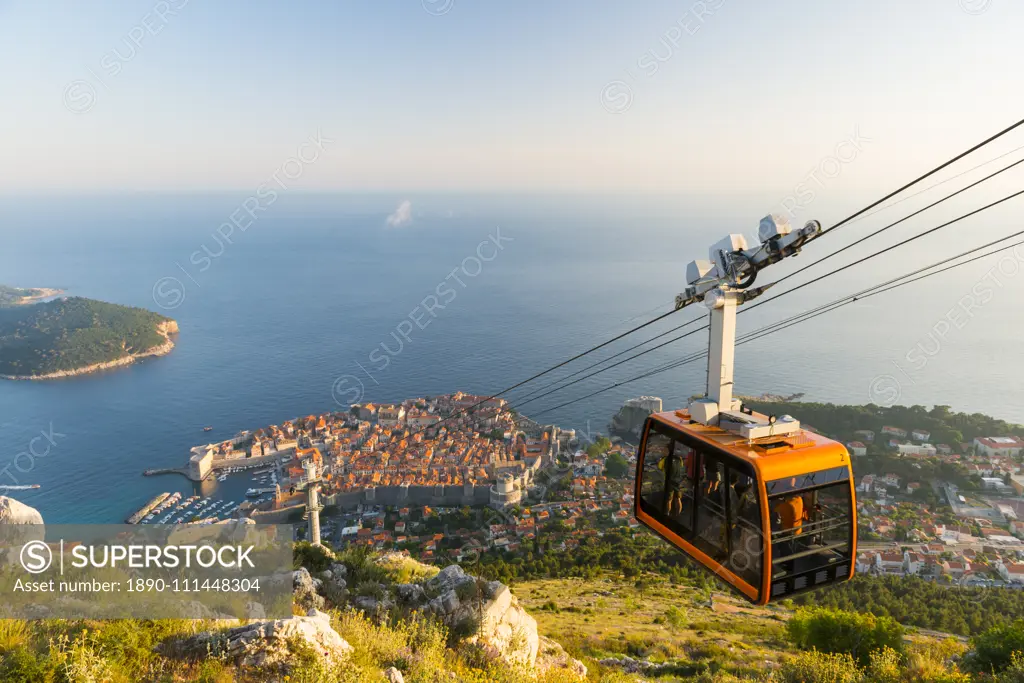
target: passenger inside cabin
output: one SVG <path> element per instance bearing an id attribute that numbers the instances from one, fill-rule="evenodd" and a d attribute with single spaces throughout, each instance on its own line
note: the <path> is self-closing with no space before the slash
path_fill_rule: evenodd
<path id="1" fill-rule="evenodd" d="M 697 515 L 697 536 L 704 541 L 704 550 L 713 557 L 723 560 L 727 552 L 726 539 L 726 530 L 725 499 L 726 487 L 722 485 L 724 466 L 722 462 L 712 457 L 704 456 L 701 463 L 700 496 Z"/>
<path id="2" fill-rule="evenodd" d="M 675 451 L 670 459 L 669 470 L 667 473 L 668 494 L 667 499 L 667 514 L 671 517 L 675 517 L 681 515 L 683 507 L 683 486 L 686 475 L 686 467 L 683 458 L 679 452 Z"/>
<path id="3" fill-rule="evenodd" d="M 798 553 L 800 546 L 800 537 L 803 532 L 803 522 L 808 519 L 808 514 L 805 508 L 805 502 L 802 495 L 797 494 L 785 498 L 773 508 L 774 517 L 773 524 L 775 530 L 783 532 L 782 539 L 774 545 L 773 555 L 777 558 L 786 557 Z M 789 561 L 782 566 L 785 571 L 790 572 L 794 571 L 795 561 Z M 791 487 L 795 487 L 797 479 L 793 478 L 791 482 Z"/>

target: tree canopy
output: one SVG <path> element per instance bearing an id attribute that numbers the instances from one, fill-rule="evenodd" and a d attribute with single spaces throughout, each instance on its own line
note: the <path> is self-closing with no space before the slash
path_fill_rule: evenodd
<path id="1" fill-rule="evenodd" d="M 979 413 L 966 413 L 952 412 L 949 406 L 938 405 L 929 410 L 919 405 L 886 407 L 873 404 L 861 405 L 839 405 L 828 403 L 787 403 L 781 402 L 773 403 L 746 401 L 746 405 L 762 413 L 779 415 L 788 414 L 821 431 L 824 435 L 844 441 L 852 439 L 856 430 L 870 429 L 876 432 L 876 444 L 883 440 L 880 431 L 883 426 L 893 426 L 907 431 L 920 430 L 929 432 L 929 441 L 934 444 L 944 443 L 955 447 L 957 443 L 970 441 L 979 436 L 1007 436 L 1022 431 L 1024 427 Z"/>
<path id="2" fill-rule="evenodd" d="M 800 609 L 789 621 L 787 627 L 790 638 L 798 647 L 830 653 L 848 654 L 864 666 L 868 663 L 872 652 L 888 647 L 899 653 L 903 648 L 903 627 L 892 618 L 884 616 L 879 617 L 869 612 L 862 613 L 824 608 Z"/>
<path id="3" fill-rule="evenodd" d="M 77 369 L 99 363 L 112 361 L 149 350 L 164 343 L 166 339 L 156 330 L 161 323 L 170 322 L 170 318 L 139 308 L 122 306 L 79 297 L 71 297 L 32 305 L 0 309 L 0 375 L 40 375 Z"/>
<path id="4" fill-rule="evenodd" d="M 611 478 L 623 478 L 629 473 L 630 467 L 628 461 L 621 453 L 616 452 L 611 454 L 606 458 L 605 465 L 605 475 Z"/>

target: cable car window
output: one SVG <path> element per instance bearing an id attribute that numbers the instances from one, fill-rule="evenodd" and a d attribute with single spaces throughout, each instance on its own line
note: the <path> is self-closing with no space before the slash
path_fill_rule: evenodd
<path id="1" fill-rule="evenodd" d="M 688 537 L 692 528 L 692 518 L 694 510 L 693 495 L 693 474 L 695 469 L 696 455 L 693 449 L 667 436 L 652 430 L 648 437 L 641 487 L 641 499 L 645 506 L 646 511 L 670 526 L 675 532 Z"/>
<path id="2" fill-rule="evenodd" d="M 669 469 L 667 477 L 668 501 L 667 517 L 675 530 L 684 536 L 688 536 L 692 530 L 692 522 L 694 511 L 694 493 L 693 478 L 698 457 L 696 452 L 691 448 L 680 442 L 676 441 L 669 462 Z"/>
<path id="3" fill-rule="evenodd" d="M 818 583 L 830 582 L 848 573 L 851 560 L 852 525 L 851 494 L 848 468 L 843 467 L 767 483 L 772 531 L 772 596 L 812 587 Z"/>
<path id="4" fill-rule="evenodd" d="M 788 478 L 768 482 L 766 486 L 768 497 L 791 491 L 807 489 L 830 483 L 849 480 L 849 470 L 844 466 L 790 478 Z"/>
<path id="5" fill-rule="evenodd" d="M 727 521 L 726 512 L 728 497 L 728 487 L 725 483 L 725 465 L 719 458 L 705 454 L 701 463 L 699 485 L 699 498 L 696 524 L 698 545 L 716 559 L 723 560 L 727 553 L 726 538 Z"/>
<path id="6" fill-rule="evenodd" d="M 643 478 L 641 484 L 641 499 L 652 512 L 664 514 L 668 502 L 666 498 L 666 480 L 665 473 L 668 463 L 668 458 L 673 442 L 669 437 L 652 430 L 648 437 L 643 467 Z"/>
<path id="7" fill-rule="evenodd" d="M 729 507 L 729 556 L 727 567 L 754 587 L 760 585 L 764 538 L 761 528 L 762 523 L 756 481 L 753 477 L 730 466 Z"/>

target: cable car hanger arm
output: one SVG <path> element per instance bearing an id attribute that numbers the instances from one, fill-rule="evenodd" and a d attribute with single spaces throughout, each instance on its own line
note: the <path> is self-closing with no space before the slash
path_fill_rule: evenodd
<path id="1" fill-rule="evenodd" d="M 743 235 L 732 234 L 709 248 L 709 260 L 697 260 L 688 264 L 686 271 L 688 286 L 676 299 L 676 311 L 701 300 L 710 310 L 710 331 L 706 395 L 690 404 L 690 418 L 698 422 L 736 431 L 749 440 L 766 436 L 790 434 L 800 430 L 799 422 L 789 417 L 779 424 L 772 418 L 766 423 L 751 415 L 740 411 L 741 403 L 733 399 L 733 375 L 736 329 L 736 310 L 738 306 L 759 296 L 772 285 L 751 288 L 761 269 L 797 254 L 804 245 L 821 234 L 821 224 L 813 219 L 797 230 L 793 230 L 784 216 L 770 214 L 760 221 L 758 233 L 760 244 L 749 249 Z"/>
<path id="2" fill-rule="evenodd" d="M 800 251 L 802 247 L 822 233 L 821 223 L 813 219 L 798 230 L 792 230 L 786 218 L 780 215 L 768 215 L 762 219 L 759 228 L 760 245 L 748 249 L 746 239 L 741 235 L 733 234 L 711 247 L 709 260 L 696 260 L 688 264 L 686 274 L 689 285 L 684 292 L 676 297 L 676 310 L 700 301 L 711 291 L 723 285 L 746 291 L 752 286 L 760 270 Z M 751 297 L 752 298 L 763 292 L 763 288 Z"/>

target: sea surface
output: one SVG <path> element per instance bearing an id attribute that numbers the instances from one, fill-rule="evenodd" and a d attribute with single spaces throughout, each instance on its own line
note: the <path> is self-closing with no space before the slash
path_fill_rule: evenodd
<path id="1" fill-rule="evenodd" d="M 20 286 L 58 287 L 77 295 L 160 311 L 178 320 L 181 331 L 172 354 L 105 373 L 49 382 L 0 382 L 0 483 L 41 484 L 40 490 L 14 493 L 53 523 L 118 522 L 158 492 L 194 489 L 182 476 L 142 477 L 145 468 L 182 466 L 190 447 L 302 415 L 337 410 L 353 400 L 391 401 L 458 391 L 494 393 L 669 309 L 684 283 L 685 265 L 730 231 L 753 235 L 763 209 L 693 199 L 649 197 L 284 194 L 244 230 L 221 228 L 250 193 L 215 194 L 0 197 L 0 282 Z M 945 404 L 1024 423 L 1020 260 L 1010 256 L 1000 267 L 997 257 L 858 303 L 738 348 L 736 387 L 741 394 L 805 392 L 807 400 L 855 403 Z M 704 348 L 708 336 L 701 332 L 520 408 L 522 413 L 591 435 L 606 431 L 608 420 L 627 397 L 656 394 L 674 407 L 704 388 L 706 368 L 700 361 L 543 412 Z M 936 235 L 740 316 L 741 334 L 1013 230 L 1014 215 L 1005 213 L 948 236 Z M 938 222 L 942 216 L 911 221 L 773 289 L 764 298 Z M 883 222 L 884 215 L 851 225 L 763 275 L 759 285 L 863 236 Z M 508 396 L 515 397 L 706 312 L 682 311 Z M 239 500 L 252 481 L 243 475 L 205 486 L 204 495 Z M 385 219 L 403 199 L 412 202 L 409 223 L 390 227 Z"/>

